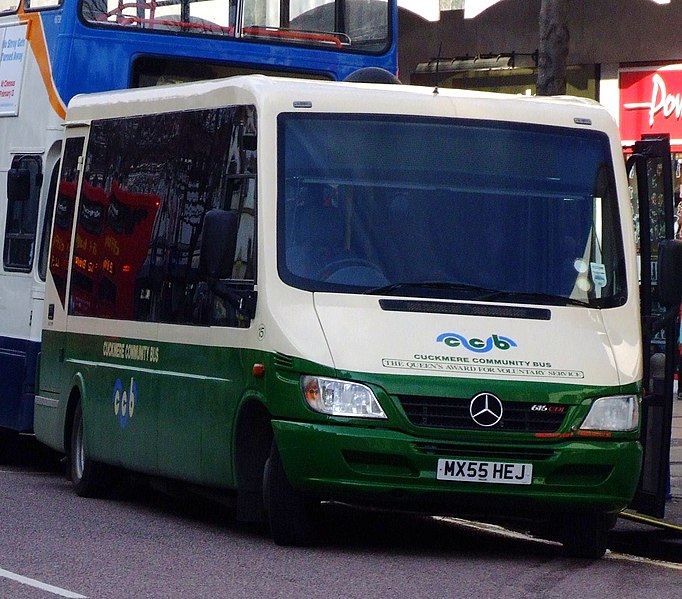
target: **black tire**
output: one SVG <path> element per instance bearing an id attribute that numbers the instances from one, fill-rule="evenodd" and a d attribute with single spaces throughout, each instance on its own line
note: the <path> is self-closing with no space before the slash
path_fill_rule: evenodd
<path id="1" fill-rule="evenodd" d="M 287 478 L 276 443 L 273 441 L 270 454 L 266 462 L 264 472 L 264 499 L 271 536 L 276 544 L 282 546 L 311 546 L 319 541 L 321 503 L 305 496 L 294 489 Z"/>
<path id="2" fill-rule="evenodd" d="M 103 494 L 105 487 L 105 483 L 101 465 L 87 457 L 84 439 L 84 430 L 82 408 L 79 401 L 73 414 L 69 460 L 69 469 L 71 481 L 76 494 L 81 497 L 97 497 Z"/>
<path id="3" fill-rule="evenodd" d="M 576 514 L 565 519 L 563 528 L 562 541 L 564 554 L 569 557 L 592 559 L 599 559 L 606 553 L 608 541 L 608 533 L 612 525 L 613 519 L 607 514 L 597 513 L 595 514 Z"/>

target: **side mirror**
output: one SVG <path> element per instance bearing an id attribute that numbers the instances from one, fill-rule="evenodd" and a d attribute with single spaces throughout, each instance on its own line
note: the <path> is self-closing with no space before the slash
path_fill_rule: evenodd
<path id="1" fill-rule="evenodd" d="M 10 202 L 18 202 L 28 200 L 30 192 L 30 171 L 25 168 L 12 168 L 8 170 L 7 181 L 7 197 Z"/>
<path id="2" fill-rule="evenodd" d="M 678 306 L 682 300 L 682 240 L 662 240 L 659 245 L 658 258 L 658 288 L 657 293 L 659 302 L 665 307 L 670 308 Z"/>
<path id="3" fill-rule="evenodd" d="M 216 280 L 228 278 L 231 276 L 235 253 L 238 223 L 238 218 L 236 212 L 217 209 L 211 209 L 204 216 L 200 253 L 200 272 L 209 279 Z"/>
<path id="4" fill-rule="evenodd" d="M 255 290 L 238 290 L 220 280 L 231 278 L 236 250 L 236 241 L 238 229 L 238 217 L 236 212 L 217 209 L 212 209 L 205 214 L 204 219 L 200 251 L 200 272 L 206 278 L 209 289 L 219 297 L 229 302 L 239 314 L 252 320 L 255 316 L 257 293 Z"/>

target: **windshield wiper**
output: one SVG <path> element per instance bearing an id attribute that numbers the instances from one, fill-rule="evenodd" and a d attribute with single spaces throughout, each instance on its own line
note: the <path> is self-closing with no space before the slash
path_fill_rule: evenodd
<path id="1" fill-rule="evenodd" d="M 445 281 L 418 281 L 416 282 L 405 282 L 395 283 L 380 287 L 369 289 L 363 292 L 364 294 L 377 295 L 388 295 L 396 291 L 407 289 L 430 289 L 460 291 L 472 293 L 493 294 L 500 292 L 497 290 L 465 283 Z"/>
<path id="2" fill-rule="evenodd" d="M 409 289 L 432 289 L 465 292 L 472 295 L 466 298 L 475 301 L 489 301 L 506 300 L 558 305 L 572 305 L 586 307 L 592 307 L 588 301 L 557 295 L 539 292 L 527 292 L 507 291 L 458 282 L 440 281 L 423 281 L 419 282 L 405 282 L 390 284 L 385 286 L 368 289 L 362 293 L 370 295 L 389 295 L 397 291 Z"/>
<path id="3" fill-rule="evenodd" d="M 572 305 L 586 307 L 592 307 L 589 301 L 557 295 L 540 292 L 521 292 L 496 290 L 475 299 L 483 301 L 494 301 L 503 299 L 514 301 L 527 301 L 544 304 L 567 305 Z"/>

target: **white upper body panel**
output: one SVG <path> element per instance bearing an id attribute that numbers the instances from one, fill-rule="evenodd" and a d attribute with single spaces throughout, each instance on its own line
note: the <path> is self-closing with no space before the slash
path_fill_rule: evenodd
<path id="1" fill-rule="evenodd" d="M 572 98 L 541 98 L 408 86 L 304 81 L 256 75 L 167 87 L 77 96 L 70 103 L 66 120 L 76 126 L 104 116 L 118 117 L 177 110 L 191 110 L 238 104 L 255 105 L 258 119 L 258 310 L 249 335 L 240 334 L 241 342 L 254 347 L 294 355 L 342 370 L 421 376 L 434 375 L 554 382 L 581 385 L 618 385 L 640 381 L 642 368 L 635 247 L 627 183 L 616 124 L 606 110 L 594 101 Z M 608 135 L 619 201 L 619 214 L 627 277 L 626 304 L 601 310 L 579 306 L 534 306 L 551 314 L 547 319 L 457 315 L 414 311 L 388 311 L 381 308 L 377 295 L 314 292 L 293 288 L 282 281 L 277 264 L 278 115 L 285 113 L 330 113 L 426 116 L 541 125 L 602 132 Z M 210 342 L 220 344 L 219 335 L 210 334 Z M 392 294 L 390 300 L 400 299 L 400 294 Z M 231 345 L 228 332 L 224 344 Z"/>

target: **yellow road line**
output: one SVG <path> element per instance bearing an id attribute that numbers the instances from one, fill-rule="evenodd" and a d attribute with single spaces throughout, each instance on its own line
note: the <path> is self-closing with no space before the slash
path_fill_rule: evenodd
<path id="1" fill-rule="evenodd" d="M 620 518 L 626 519 L 637 522 L 646 524 L 675 532 L 682 533 L 682 526 L 677 525 L 658 519 L 638 514 L 633 513 L 629 511 L 624 511 L 619 514 Z"/>
<path id="2" fill-rule="evenodd" d="M 439 516 L 432 519 L 446 522 L 479 531 L 496 535 L 507 538 L 527 540 L 545 544 L 560 545 L 560 543 L 535 537 L 531 535 L 507 529 L 501 526 L 451 517 L 443 517 Z M 642 557 L 630 554 L 616 552 L 607 549 L 603 559 L 609 559 L 656 566 L 678 571 L 682 571 L 682 564 Z"/>
<path id="3" fill-rule="evenodd" d="M 625 554 L 609 551 L 605 554 L 604 558 L 615 560 L 625 561 L 662 567 L 673 570 L 682 571 L 682 564 L 646 558 L 629 554 Z"/>

